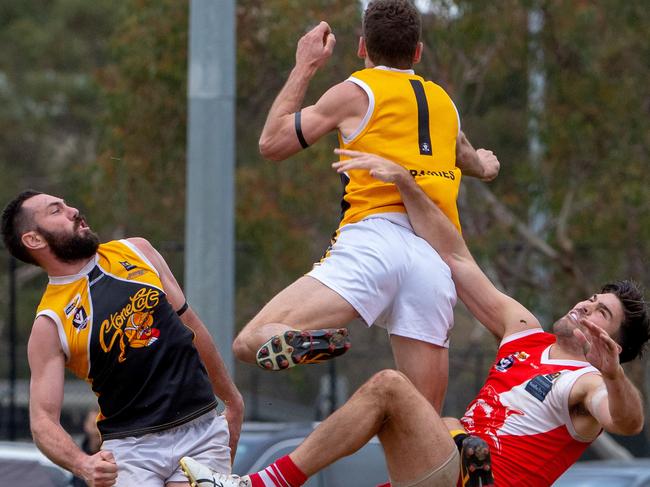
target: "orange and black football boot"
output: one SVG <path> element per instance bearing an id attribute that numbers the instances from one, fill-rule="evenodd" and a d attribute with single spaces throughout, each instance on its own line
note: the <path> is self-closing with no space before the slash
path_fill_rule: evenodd
<path id="1" fill-rule="evenodd" d="M 266 370 L 282 370 L 302 364 L 316 364 L 337 357 L 345 353 L 351 346 L 347 328 L 337 329 L 301 330 L 289 330 L 280 335 L 273 336 L 259 349 L 256 355 L 257 365 Z"/>

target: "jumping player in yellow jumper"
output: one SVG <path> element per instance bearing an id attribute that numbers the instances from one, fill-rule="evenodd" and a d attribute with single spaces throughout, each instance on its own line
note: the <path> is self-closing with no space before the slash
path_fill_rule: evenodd
<path id="1" fill-rule="evenodd" d="M 360 316 L 367 325 L 377 324 L 388 330 L 396 364 L 439 411 L 446 391 L 448 364 L 448 334 L 453 322 L 453 307 L 457 298 L 449 270 L 435 251 L 412 231 L 398 191 L 393 186 L 369 177 L 365 171 L 350 171 L 343 175 L 342 219 L 328 251 L 312 270 L 274 297 L 242 331 L 232 345 L 237 358 L 273 370 L 324 360 L 344 353 L 349 346 L 346 329 L 335 329 Z M 364 13 L 363 32 L 357 51 L 366 66 L 329 90 L 313 105 L 300 109 L 310 79 L 329 58 L 336 42 L 328 23 L 322 22 L 298 42 L 295 66 L 270 111 L 260 139 L 260 152 L 268 159 L 283 160 L 320 139 L 324 134 L 337 129 L 341 148 L 372 152 L 402 164 L 431 198 L 441 207 L 457 228 L 461 228 L 455 203 L 462 174 L 489 180 L 497 175 L 500 164 L 490 150 L 474 150 L 460 129 L 460 119 L 454 103 L 441 87 L 415 74 L 412 67 L 422 56 L 420 14 L 408 0 L 372 0 Z"/>

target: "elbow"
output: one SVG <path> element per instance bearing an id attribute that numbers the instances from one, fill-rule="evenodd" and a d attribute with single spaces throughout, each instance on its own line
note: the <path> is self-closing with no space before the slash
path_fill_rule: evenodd
<path id="1" fill-rule="evenodd" d="M 259 145 L 259 152 L 263 158 L 268 160 L 277 162 L 281 161 L 285 158 L 283 154 L 278 150 L 277 146 L 271 138 L 263 135 L 259 140 L 258 147 Z"/>
<path id="2" fill-rule="evenodd" d="M 45 432 L 43 421 L 38 419 L 32 418 L 30 421 L 30 430 L 32 438 L 38 448 L 42 443 L 42 439 Z"/>
<path id="3" fill-rule="evenodd" d="M 640 434 L 643 430 L 644 426 L 644 419 L 642 415 L 637 417 L 627 417 L 622 420 L 611 432 L 612 433 L 618 434 L 626 436 L 632 436 Z"/>

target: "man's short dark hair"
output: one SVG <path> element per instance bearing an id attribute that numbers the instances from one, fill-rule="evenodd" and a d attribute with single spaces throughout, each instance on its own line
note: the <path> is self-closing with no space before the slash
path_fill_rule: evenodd
<path id="1" fill-rule="evenodd" d="M 421 18 L 419 12 L 411 0 L 373 0 L 368 5 L 363 16 L 363 35 L 368 56 L 374 65 L 381 65 L 401 69 L 408 69 L 412 67 L 416 48 L 421 36 Z"/>
<path id="2" fill-rule="evenodd" d="M 27 211 L 23 208 L 23 203 L 27 200 L 42 193 L 35 190 L 29 189 L 22 192 L 6 205 L 2 214 L 2 235 L 5 246 L 11 255 L 24 262 L 37 265 L 37 263 L 22 242 L 22 235 L 35 228 L 31 213 Z"/>
<path id="3" fill-rule="evenodd" d="M 627 280 L 606 284 L 602 289 L 601 293 L 611 293 L 617 296 L 622 304 L 624 312 L 624 318 L 619 331 L 614 340 L 623 348 L 619 356 L 619 362 L 624 363 L 630 361 L 642 355 L 646 347 L 647 342 L 650 338 L 650 321 L 648 314 L 647 306 L 641 288 L 635 282 Z"/>

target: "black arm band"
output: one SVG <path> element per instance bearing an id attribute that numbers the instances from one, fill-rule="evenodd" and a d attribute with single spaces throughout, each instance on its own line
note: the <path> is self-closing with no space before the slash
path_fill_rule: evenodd
<path id="1" fill-rule="evenodd" d="M 306 141 L 303 135 L 301 127 L 301 111 L 299 111 L 294 113 L 294 120 L 295 130 L 300 144 L 303 149 L 309 148 L 309 144 Z"/>
<path id="2" fill-rule="evenodd" d="M 180 316 L 184 314 L 187 310 L 189 307 L 188 303 L 186 300 L 185 302 L 180 309 L 176 311 L 177 315 Z"/>

